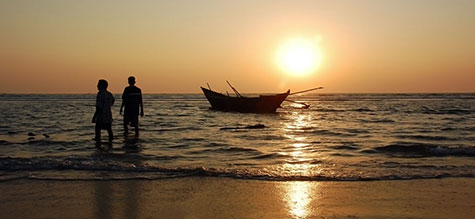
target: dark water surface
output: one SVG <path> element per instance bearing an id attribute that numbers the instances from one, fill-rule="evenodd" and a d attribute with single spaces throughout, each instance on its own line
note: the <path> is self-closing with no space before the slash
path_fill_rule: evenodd
<path id="1" fill-rule="evenodd" d="M 289 98 L 296 101 L 302 101 L 311 105 L 310 109 L 298 109 L 299 105 L 285 102 L 277 114 L 263 115 L 219 112 L 208 110 L 209 104 L 202 94 L 170 94 L 144 95 L 145 117 L 141 118 L 141 137 L 137 139 L 127 139 L 122 136 L 121 117 L 118 113 L 121 102 L 119 95 L 113 108 L 115 137 L 112 151 L 96 150 L 94 140 L 94 125 L 90 122 L 94 111 L 95 95 L 5 95 L 0 95 L 0 180 L 23 178 L 62 179 L 120 179 L 139 178 L 156 179 L 193 176 L 209 176 L 275 180 L 366 180 L 411 179 L 453 177 L 475 177 L 475 94 L 312 94 Z M 265 128 L 248 130 L 244 127 L 263 123 Z M 107 138 L 104 130 L 103 139 Z"/>

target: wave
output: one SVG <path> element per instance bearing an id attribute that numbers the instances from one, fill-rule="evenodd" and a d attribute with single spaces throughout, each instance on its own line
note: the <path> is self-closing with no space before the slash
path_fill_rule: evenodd
<path id="1" fill-rule="evenodd" d="M 271 141 L 282 140 L 288 139 L 286 137 L 278 135 L 243 135 L 242 138 L 248 140 L 267 140 Z"/>
<path id="2" fill-rule="evenodd" d="M 319 135 L 328 136 L 333 136 L 348 137 L 352 137 L 358 135 L 355 133 L 346 133 L 336 132 L 328 130 L 322 129 L 317 129 L 319 130 L 306 131 L 303 133 L 310 133 Z"/>
<path id="3" fill-rule="evenodd" d="M 252 157 L 250 158 L 253 159 L 258 159 L 256 160 L 265 159 L 284 158 L 290 158 L 290 156 L 284 154 L 278 153 L 267 153 L 269 154 L 264 154 Z"/>
<path id="4" fill-rule="evenodd" d="M 360 122 L 367 123 L 392 123 L 396 122 L 394 120 L 385 118 L 386 119 L 359 119 Z"/>
<path id="5" fill-rule="evenodd" d="M 411 139 L 420 140 L 437 141 L 448 141 L 457 140 L 455 139 L 450 137 L 442 136 L 438 136 L 420 135 L 400 135 L 396 136 L 396 137 L 404 139 Z"/>
<path id="6" fill-rule="evenodd" d="M 341 150 L 355 150 L 359 149 L 359 147 L 352 145 L 338 145 L 340 146 L 335 146 L 331 147 L 332 149 Z"/>
<path id="7" fill-rule="evenodd" d="M 381 153 L 399 157 L 441 157 L 445 156 L 464 157 L 475 157 L 475 147 L 457 146 L 438 146 L 431 144 L 412 142 L 395 142 L 395 143 L 381 147 L 377 147 L 370 150 L 365 150 L 361 152 L 368 153 Z"/>
<path id="8" fill-rule="evenodd" d="M 70 141 L 60 140 L 55 140 L 48 138 L 36 138 L 32 136 L 27 138 L 18 140 L 16 139 L 13 141 L 4 140 L 0 140 L 0 145 L 6 145 L 10 146 L 15 145 L 20 145 L 37 146 L 41 147 L 46 146 L 75 146 L 83 144 L 89 141 L 85 140 Z"/>
<path id="9" fill-rule="evenodd" d="M 173 132 L 190 131 L 197 131 L 202 130 L 202 128 L 196 127 L 177 127 L 175 128 L 162 128 L 156 129 L 153 131 L 164 132 Z"/>
<path id="10" fill-rule="evenodd" d="M 362 108 L 353 109 L 350 111 L 359 112 L 374 112 L 374 111 L 368 108 L 364 107 Z"/>
<path id="11" fill-rule="evenodd" d="M 351 109 L 338 109 L 320 108 L 315 109 L 312 111 L 321 112 L 353 112 L 375 112 L 375 111 L 365 107 L 361 108 Z"/>
<path id="12" fill-rule="evenodd" d="M 225 148 L 209 149 L 207 149 L 196 151 L 189 152 L 187 153 L 194 154 L 202 154 L 215 153 L 234 154 L 248 154 L 246 153 L 255 154 L 261 154 L 263 153 L 258 150 L 250 148 L 236 147 L 229 147 Z"/>
<path id="13" fill-rule="evenodd" d="M 321 112 L 345 112 L 348 110 L 336 109 L 315 109 L 312 111 Z"/>
<path id="14" fill-rule="evenodd" d="M 423 108 L 420 112 L 423 114 L 432 114 L 441 115 L 445 114 L 450 115 L 469 115 L 475 113 L 471 110 L 461 109 L 436 109 L 438 110 L 427 108 Z"/>
<path id="15" fill-rule="evenodd" d="M 445 173 L 402 175 L 389 174 L 376 176 L 372 175 L 360 175 L 356 174 L 342 175 L 303 175 L 293 174 L 281 175 L 259 171 L 254 171 L 246 169 L 207 168 L 203 167 L 177 167 L 171 168 L 128 162 L 106 161 L 94 160 L 86 158 L 70 158 L 66 159 L 52 158 L 0 158 L 0 181 L 12 180 L 21 178 L 34 179 L 69 180 L 110 180 L 141 179 L 158 180 L 163 179 L 187 177 L 225 177 L 239 179 L 264 180 L 271 181 L 364 181 L 387 180 L 431 179 L 437 178 L 456 177 L 469 177 L 474 178 L 475 174 L 470 172 L 456 173 Z"/>
<path id="16" fill-rule="evenodd" d="M 475 126 L 471 127 L 444 127 L 439 130 L 443 131 L 462 131 L 471 132 L 475 132 Z"/>

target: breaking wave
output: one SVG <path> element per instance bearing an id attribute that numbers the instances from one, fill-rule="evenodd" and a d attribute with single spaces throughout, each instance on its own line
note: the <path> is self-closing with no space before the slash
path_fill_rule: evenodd
<path id="1" fill-rule="evenodd" d="M 137 179 L 157 180 L 174 178 L 189 177 L 224 177 L 240 179 L 275 181 L 360 181 L 393 180 L 430 179 L 452 177 L 475 177 L 475 174 L 469 172 L 457 173 L 443 173 L 430 175 L 424 174 L 400 175 L 401 174 L 372 175 L 319 174 L 313 175 L 306 175 L 292 174 L 280 175 L 270 172 L 254 171 L 243 169 L 209 168 L 200 166 L 196 167 L 177 167 L 171 168 L 130 162 L 104 161 L 81 158 L 58 159 L 54 158 L 0 158 L 0 181 L 5 181 L 24 178 L 29 179 L 56 180 L 114 180 Z"/>

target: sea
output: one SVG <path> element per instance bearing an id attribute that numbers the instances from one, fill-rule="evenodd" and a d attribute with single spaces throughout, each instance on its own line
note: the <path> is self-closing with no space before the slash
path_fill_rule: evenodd
<path id="1" fill-rule="evenodd" d="M 157 180 L 184 177 L 222 177 L 240 179 L 275 181 L 357 181 L 431 179 L 451 177 L 475 178 L 475 94 L 333 94 L 311 93 L 287 98 L 293 102 L 284 102 L 275 114 L 250 114 L 213 111 L 203 94 L 144 94 L 145 117 L 140 117 L 140 137 L 123 136 L 122 116 L 118 114 L 121 103 L 120 94 L 115 94 L 116 102 L 112 109 L 114 139 L 110 145 L 106 143 L 107 131 L 102 131 L 103 142 L 98 149 L 94 140 L 94 125 L 91 121 L 95 108 L 95 94 L 57 95 L 23 94 L 0 94 L 0 181 L 19 179 L 84 180 L 109 180 L 140 179 Z M 310 104 L 307 109 L 300 103 Z"/>

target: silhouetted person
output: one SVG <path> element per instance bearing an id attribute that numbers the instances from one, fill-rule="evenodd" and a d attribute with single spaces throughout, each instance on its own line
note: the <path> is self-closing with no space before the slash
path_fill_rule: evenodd
<path id="1" fill-rule="evenodd" d="M 128 135 L 128 125 L 134 126 L 135 130 L 135 136 L 137 137 L 139 136 L 138 119 L 138 115 L 143 116 L 144 115 L 143 106 L 142 94 L 141 89 L 135 86 L 136 80 L 135 82 L 135 77 L 131 76 L 128 79 L 129 86 L 125 88 L 122 97 L 122 104 L 120 110 L 121 116 L 124 107 L 125 109 L 123 116 L 124 128 L 124 135 Z"/>
<path id="2" fill-rule="evenodd" d="M 100 144 L 101 136 L 101 130 L 106 129 L 108 133 L 109 141 L 111 143 L 113 139 L 113 133 L 111 128 L 112 120 L 111 106 L 115 103 L 115 99 L 111 93 L 107 91 L 108 83 L 106 80 L 100 79 L 97 85 L 98 91 L 96 99 L 96 110 L 93 119 L 94 124 L 95 122 L 95 140 Z"/>

